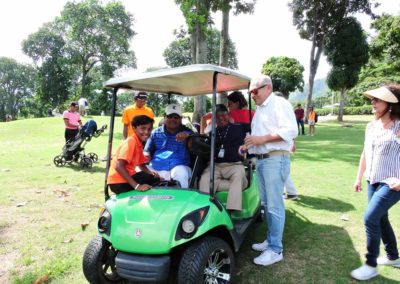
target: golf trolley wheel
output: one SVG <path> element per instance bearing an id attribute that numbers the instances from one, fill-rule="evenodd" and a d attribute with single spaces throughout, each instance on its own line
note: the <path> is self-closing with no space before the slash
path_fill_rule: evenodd
<path id="1" fill-rule="evenodd" d="M 234 267 L 234 256 L 231 248 L 224 240 L 214 237 L 205 237 L 187 248 L 181 259 L 178 272 L 178 283 L 205 283 L 209 284 L 232 283 Z"/>
<path id="2" fill-rule="evenodd" d="M 66 160 L 64 156 L 60 155 L 57 155 L 54 159 L 53 161 L 55 165 L 55 166 L 60 167 L 64 166 L 66 164 Z"/>
<path id="3" fill-rule="evenodd" d="M 96 235 L 91 241 L 88 245 L 84 253 L 82 265 L 84 274 L 87 280 L 91 283 L 100 283 L 104 284 L 113 283 L 122 283 L 126 282 L 118 275 L 116 268 L 115 262 L 115 258 L 117 254 L 116 250 L 112 247 L 111 243 L 106 240 L 99 235 Z"/>
<path id="4" fill-rule="evenodd" d="M 93 162 L 97 162 L 98 160 L 98 155 L 96 153 L 90 152 L 89 154 L 88 152 L 88 156 Z"/>
<path id="5" fill-rule="evenodd" d="M 91 168 L 93 163 L 91 159 L 87 156 L 83 156 L 80 161 L 79 163 L 82 168 Z"/>

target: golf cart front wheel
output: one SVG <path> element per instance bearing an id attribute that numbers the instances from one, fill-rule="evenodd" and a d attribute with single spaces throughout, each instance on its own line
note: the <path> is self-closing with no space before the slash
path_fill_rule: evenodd
<path id="1" fill-rule="evenodd" d="M 98 160 L 98 155 L 96 153 L 90 152 L 89 154 L 88 152 L 88 156 L 93 162 L 97 162 Z"/>
<path id="2" fill-rule="evenodd" d="M 83 168 L 91 168 L 93 163 L 92 160 L 93 159 L 88 158 L 90 157 L 84 156 L 85 157 L 81 158 L 80 162 L 80 166 Z"/>
<path id="3" fill-rule="evenodd" d="M 54 159 L 53 161 L 55 165 L 55 166 L 60 167 L 64 166 L 66 164 L 66 160 L 64 156 L 60 155 L 57 155 Z"/>
<path id="4" fill-rule="evenodd" d="M 82 266 L 84 274 L 89 283 L 95 284 L 126 283 L 117 273 L 115 262 L 115 258 L 117 253 L 110 243 L 99 235 L 95 236 L 88 245 L 84 253 Z"/>
<path id="5" fill-rule="evenodd" d="M 178 283 L 205 283 L 222 284 L 232 283 L 234 267 L 234 257 L 232 249 L 224 240 L 214 237 L 205 237 L 187 248 L 181 259 L 178 272 Z"/>

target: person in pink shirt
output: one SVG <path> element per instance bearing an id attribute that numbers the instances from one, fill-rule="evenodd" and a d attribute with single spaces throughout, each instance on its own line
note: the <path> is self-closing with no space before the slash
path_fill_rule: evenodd
<path id="1" fill-rule="evenodd" d="M 71 139 L 75 137 L 78 133 L 79 129 L 79 126 L 83 126 L 82 125 L 81 119 L 79 113 L 75 112 L 78 105 L 77 103 L 73 101 L 70 104 L 69 110 L 64 111 L 63 116 L 63 118 L 65 126 L 65 138 L 66 142 Z"/>

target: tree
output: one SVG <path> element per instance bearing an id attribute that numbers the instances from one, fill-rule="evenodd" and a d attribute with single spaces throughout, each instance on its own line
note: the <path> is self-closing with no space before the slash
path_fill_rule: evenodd
<path id="1" fill-rule="evenodd" d="M 32 66 L 18 63 L 17 61 L 11 58 L 4 57 L 0 57 L 0 96 L 1 100 L 0 105 L 0 118 L 3 122 L 5 119 L 5 114 L 11 114 L 13 118 L 17 117 L 18 112 L 22 107 L 27 99 L 33 96 L 34 92 L 34 81 L 36 74 L 36 70 Z"/>
<path id="2" fill-rule="evenodd" d="M 229 35 L 229 19 L 230 11 L 234 8 L 233 14 L 237 15 L 241 13 L 253 13 L 256 0 L 252 0 L 248 2 L 241 0 L 224 0 L 222 1 L 212 1 L 212 8 L 211 8 L 214 12 L 218 10 L 222 11 L 222 19 L 220 37 L 219 61 L 219 65 L 226 67 L 229 67 L 229 46 L 231 42 Z M 217 98 L 217 103 L 227 104 L 227 96 L 226 92 L 218 94 L 220 95 Z"/>
<path id="3" fill-rule="evenodd" d="M 207 63 L 207 52 L 206 31 L 210 18 L 210 0 L 174 0 L 180 7 L 186 20 L 191 38 L 190 42 L 191 46 L 192 63 L 199 64 Z M 196 96 L 194 99 L 194 106 L 193 121 L 198 122 L 205 113 L 206 109 L 206 99 L 204 95 L 202 96 Z"/>
<path id="4" fill-rule="evenodd" d="M 88 97 L 92 91 L 90 85 L 95 77 L 90 75 L 96 69 L 105 77 L 111 77 L 116 69 L 123 66 L 135 67 L 136 61 L 133 51 L 129 50 L 129 41 L 135 35 L 131 27 L 133 23 L 133 16 L 127 12 L 120 2 L 112 2 L 103 6 L 99 0 L 85 0 L 81 2 L 68 2 L 61 13 L 61 17 L 57 17 L 52 23 L 45 24 L 37 33 L 30 35 L 23 45 L 24 52 L 36 61 L 47 62 L 51 64 L 59 63 L 61 57 L 64 68 L 66 63 L 74 73 L 72 85 L 79 86 L 79 90 L 75 90 L 77 96 Z M 49 45 L 48 38 L 52 38 L 54 45 Z M 58 70 L 54 65 L 52 70 Z M 56 81 L 55 77 L 50 79 Z M 54 53 L 55 49 L 59 52 Z"/>
<path id="5" fill-rule="evenodd" d="M 187 31 L 182 28 L 178 31 L 174 31 L 176 38 L 165 50 L 163 54 L 165 60 L 168 66 L 172 67 L 176 67 L 183 66 L 191 64 L 192 60 L 190 49 L 190 38 Z M 207 28 L 207 63 L 218 65 L 219 61 L 220 53 L 219 45 L 220 47 L 220 34 L 218 30 L 211 28 Z M 234 69 L 238 69 L 237 55 L 236 51 L 235 46 L 231 41 L 228 48 L 228 53 L 229 57 L 228 62 L 228 67 Z"/>
<path id="6" fill-rule="evenodd" d="M 303 91 L 304 83 L 303 76 L 304 68 L 296 59 L 282 56 L 280 57 L 272 57 L 267 60 L 264 64 L 261 73 L 270 76 L 272 80 L 274 90 L 282 92 L 287 100 L 289 96 L 289 93 L 298 90 L 301 92 Z"/>
<path id="7" fill-rule="evenodd" d="M 324 44 L 324 51 L 327 56 L 327 60 L 334 66 L 328 75 L 327 82 L 328 85 L 332 90 L 341 91 L 339 107 L 338 121 L 343 121 L 343 110 L 346 91 L 356 85 L 361 68 L 364 65 L 368 62 L 368 45 L 366 36 L 359 22 L 354 17 L 350 17 L 342 20 L 335 30 L 330 33 L 325 37 Z"/>
<path id="8" fill-rule="evenodd" d="M 308 80 L 308 86 L 305 109 L 306 107 L 306 117 L 308 116 L 309 108 L 308 108 L 311 104 L 313 84 L 319 63 L 320 57 L 323 50 L 323 44 L 324 38 L 327 34 L 335 29 L 339 25 L 341 21 L 349 15 L 361 12 L 372 16 L 371 6 L 374 0 L 360 0 L 356 1 L 342 0 L 333 1 L 323 0 L 293 0 L 288 4 L 293 14 L 293 22 L 299 32 L 301 38 L 311 41 L 310 62 L 310 72 Z"/>

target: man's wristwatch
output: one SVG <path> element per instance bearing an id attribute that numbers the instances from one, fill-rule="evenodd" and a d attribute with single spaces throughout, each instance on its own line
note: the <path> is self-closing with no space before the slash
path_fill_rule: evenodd
<path id="1" fill-rule="evenodd" d="M 135 190 L 137 190 L 139 188 L 140 184 L 139 183 L 135 186 Z"/>

